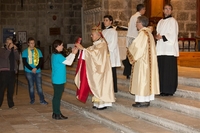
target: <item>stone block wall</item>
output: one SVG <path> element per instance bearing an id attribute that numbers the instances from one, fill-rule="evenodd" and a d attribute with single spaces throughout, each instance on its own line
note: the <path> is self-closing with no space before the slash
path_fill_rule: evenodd
<path id="1" fill-rule="evenodd" d="M 108 0 L 107 4 L 108 6 L 107 10 L 108 14 L 112 15 L 114 19 L 114 21 L 119 21 L 119 25 L 127 26 L 131 16 L 134 14 L 135 14 L 136 10 L 136 6 L 141 3 L 143 3 L 143 0 L 122 0 L 124 1 L 120 0 Z"/>
<path id="2" fill-rule="evenodd" d="M 197 24 L 196 19 L 196 0 L 171 0 L 171 4 L 172 4 L 174 9 L 173 12 L 173 16 L 175 17 L 178 22 L 179 26 L 179 37 L 195 37 L 196 35 Z"/>
<path id="3" fill-rule="evenodd" d="M 21 31 L 27 31 L 27 37 L 31 36 L 35 38 L 37 43 L 38 39 L 41 43 L 41 47 L 44 47 L 44 59 L 47 60 L 44 67 L 49 69 L 49 47 L 55 39 L 59 39 L 63 40 L 65 46 L 69 43 L 73 43 L 78 36 L 82 36 L 84 44 L 91 45 L 91 40 L 90 35 L 92 26 L 99 23 L 103 21 L 103 15 L 109 14 L 113 16 L 114 20 L 118 22 L 119 25 L 127 26 L 130 18 L 132 14 L 136 13 L 136 5 L 140 3 L 144 3 L 144 0 L 24 0 L 23 7 L 22 9 L 21 4 L 21 0 L 0 0 L 0 28 L 14 28 L 16 32 Z M 171 4 L 174 6 L 173 15 L 177 20 L 179 25 L 179 37 L 194 37 L 196 34 L 196 29 L 197 25 L 196 20 L 196 0 L 171 0 Z M 60 28 L 62 34 L 58 35 L 49 35 L 49 28 L 56 28 L 56 27 Z M 119 38 L 121 38 L 120 44 L 126 42 L 122 38 L 123 34 L 119 33 Z M 0 33 L 0 42 L 2 42 L 2 30 Z M 56 20 L 53 20 L 53 16 L 56 16 Z M 25 44 L 24 47 L 28 47 Z"/>
<path id="4" fill-rule="evenodd" d="M 91 43 L 90 35 L 90 31 L 92 27 L 92 25 L 96 24 L 100 21 L 104 22 L 103 21 L 103 16 L 107 14 L 113 15 L 114 21 L 117 21 L 119 25 L 127 26 L 130 18 L 136 11 L 136 8 L 137 4 L 141 3 L 145 3 L 145 0 L 100 0 L 102 1 L 94 0 L 84 0 L 83 3 L 83 34 L 84 42 L 87 44 Z M 195 37 L 196 33 L 197 24 L 196 23 L 196 0 L 171 0 L 171 4 L 172 4 L 174 8 L 173 11 L 173 15 L 174 17 L 177 21 L 179 25 L 179 37 Z M 126 48 L 126 31 L 118 31 L 118 41 L 120 49 L 120 53 L 121 59 L 125 58 L 126 51 L 125 46 Z"/>
<path id="5" fill-rule="evenodd" d="M 83 3 L 83 35 L 82 33 L 83 39 L 83 43 L 86 47 L 92 44 L 91 41 L 91 36 L 90 38 L 91 30 L 92 26 L 99 23 L 99 22 L 103 22 L 103 16 L 108 14 L 113 16 L 114 22 L 119 22 L 116 24 L 120 25 L 127 26 L 130 18 L 136 11 L 136 5 L 145 1 L 143 0 L 100 0 L 102 1 L 94 0 L 84 0 Z M 118 31 L 118 42 L 120 51 L 120 55 L 121 59 L 125 59 L 126 51 L 126 37 L 125 37 L 127 32 L 125 31 Z"/>
<path id="6" fill-rule="evenodd" d="M 83 30 L 82 37 L 83 40 L 82 41 L 85 46 L 86 47 L 92 45 L 91 36 L 90 38 L 91 32 L 91 30 L 93 26 L 97 25 L 102 22 L 102 13 L 104 8 L 103 7 L 103 0 L 102 1 L 98 0 L 83 0 L 82 5 L 83 3 L 82 16 L 82 27 L 83 25 L 82 30 Z"/>
<path id="7" fill-rule="evenodd" d="M 136 11 L 136 5 L 140 3 L 143 3 L 143 0 L 100 0 L 102 1 L 96 0 L 84 0 L 83 3 L 83 33 L 84 31 L 83 38 L 83 42 L 87 44 L 86 45 L 89 43 L 91 43 L 90 34 L 92 26 L 99 23 L 99 22 L 103 22 L 103 16 L 109 14 L 113 16 L 114 22 L 116 22 L 119 24 L 117 25 L 122 25 L 127 26 L 128 24 L 128 22 L 132 14 L 134 14 Z"/>
<path id="8" fill-rule="evenodd" d="M 82 33 L 81 24 L 81 14 L 82 0 L 23 0 L 23 9 L 21 6 L 21 0 L 1 0 L 0 7 L 0 19 L 1 17 L 0 25 L 1 29 L 4 28 L 14 28 L 16 32 L 21 31 L 27 31 L 27 37 L 34 37 L 37 43 L 38 39 L 41 44 L 40 46 L 44 48 L 44 60 L 46 61 L 43 68 L 50 68 L 50 60 L 49 47 L 55 39 L 61 39 L 66 47 L 68 43 L 73 43 L 79 35 L 80 37 Z M 49 35 L 49 28 L 56 28 L 56 27 L 60 28 L 60 35 Z M 56 20 L 53 20 L 53 16 L 56 16 Z M 0 37 L 2 43 L 2 31 Z M 22 47 L 28 47 L 25 43 Z"/>

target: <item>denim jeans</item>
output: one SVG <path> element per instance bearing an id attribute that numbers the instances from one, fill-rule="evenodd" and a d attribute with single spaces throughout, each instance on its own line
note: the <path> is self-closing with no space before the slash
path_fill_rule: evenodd
<path id="1" fill-rule="evenodd" d="M 34 87 L 34 83 L 35 81 L 36 85 L 37 92 L 40 98 L 40 102 L 43 102 L 44 101 L 44 97 L 42 87 L 42 83 L 41 72 L 38 73 L 26 72 L 26 76 L 28 81 L 29 89 L 29 93 L 30 99 L 31 101 L 35 101 Z"/>

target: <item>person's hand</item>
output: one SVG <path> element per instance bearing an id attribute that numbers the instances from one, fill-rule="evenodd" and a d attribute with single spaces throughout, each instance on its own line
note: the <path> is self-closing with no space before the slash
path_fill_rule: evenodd
<path id="1" fill-rule="evenodd" d="M 76 43 L 75 45 L 79 50 L 83 50 L 85 48 L 80 44 Z"/>
<path id="2" fill-rule="evenodd" d="M 6 46 L 8 46 L 8 49 L 12 49 L 14 46 L 14 44 L 12 43 L 10 43 Z"/>
<path id="3" fill-rule="evenodd" d="M 159 34 L 158 34 L 154 37 L 158 40 L 162 39 L 162 36 Z"/>
<path id="4" fill-rule="evenodd" d="M 72 47 L 72 53 L 75 54 L 78 52 L 78 48 L 74 47 L 73 49 Z"/>
<path id="5" fill-rule="evenodd" d="M 15 51 L 17 48 L 17 46 L 15 45 L 13 45 Z"/>
<path id="6" fill-rule="evenodd" d="M 9 48 L 7 49 L 12 49 L 12 47 L 15 51 L 17 48 L 17 46 L 12 43 L 9 43 L 7 47 Z"/>
<path id="7" fill-rule="evenodd" d="M 32 71 L 34 73 L 36 73 L 37 69 L 38 68 L 33 68 Z"/>

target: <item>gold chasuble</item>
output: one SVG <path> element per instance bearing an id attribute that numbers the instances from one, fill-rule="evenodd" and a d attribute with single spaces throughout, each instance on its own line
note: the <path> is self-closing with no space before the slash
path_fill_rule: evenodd
<path id="1" fill-rule="evenodd" d="M 75 83 L 78 88 L 80 87 L 80 79 L 87 78 L 88 83 L 90 90 L 94 96 L 93 98 L 93 102 L 100 103 L 100 104 L 105 102 L 105 103 L 109 102 L 107 103 L 115 102 L 114 92 L 113 87 L 113 82 L 111 66 L 110 59 L 109 55 L 108 48 L 107 44 L 103 38 L 101 38 L 97 41 L 93 42 L 93 45 L 87 48 L 88 49 L 83 49 L 83 53 L 82 57 L 84 61 L 85 59 L 86 69 L 86 77 L 80 77 L 80 70 L 78 70 L 75 79 Z M 79 99 L 79 96 L 76 97 Z"/>
<path id="2" fill-rule="evenodd" d="M 139 33 L 137 37 L 128 48 L 127 56 L 128 56 L 130 62 L 133 66 L 132 67 L 132 75 L 130 81 L 130 93 L 140 96 L 149 96 L 153 94 L 160 94 L 159 87 L 159 81 L 158 68 L 156 52 L 155 47 L 155 43 L 152 33 L 151 35 L 151 31 L 149 28 L 143 27 L 145 28 L 140 29 Z"/>

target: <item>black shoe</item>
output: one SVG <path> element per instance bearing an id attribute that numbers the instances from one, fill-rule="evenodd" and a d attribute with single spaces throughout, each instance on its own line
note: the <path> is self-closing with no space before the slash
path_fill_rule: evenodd
<path id="1" fill-rule="evenodd" d="M 64 120 L 64 118 L 62 118 L 60 114 L 55 114 L 55 117 L 52 117 L 53 119 L 58 120 Z"/>
<path id="2" fill-rule="evenodd" d="M 63 115 L 61 114 L 63 113 L 60 113 L 60 117 L 63 119 L 67 119 L 69 118 Z"/>
<path id="3" fill-rule="evenodd" d="M 168 95 L 164 93 L 160 93 L 160 96 L 166 96 Z"/>
<path id="4" fill-rule="evenodd" d="M 95 109 L 98 107 L 94 106 L 91 108 Z"/>
<path id="5" fill-rule="evenodd" d="M 150 102 L 137 102 L 134 104 L 131 105 L 134 107 L 146 107 L 150 106 Z"/>
<path id="6" fill-rule="evenodd" d="M 128 79 L 130 79 L 130 76 L 128 75 L 125 77 Z"/>
<path id="7" fill-rule="evenodd" d="M 56 114 L 54 112 L 52 115 L 53 120 L 54 119 L 55 119 Z"/>
<path id="8" fill-rule="evenodd" d="M 145 102 L 145 106 L 147 107 L 150 106 L 150 102 Z"/>
<path id="9" fill-rule="evenodd" d="M 140 107 L 141 106 L 139 102 L 134 103 L 136 104 L 132 104 L 133 107 Z"/>
<path id="10" fill-rule="evenodd" d="M 161 93 L 160 96 L 173 96 L 173 94 L 163 93 Z"/>
<path id="11" fill-rule="evenodd" d="M 104 110 L 108 108 L 106 107 L 102 107 L 104 108 L 97 108 L 97 110 Z"/>
<path id="12" fill-rule="evenodd" d="M 58 120 L 62 120 L 61 116 L 59 115 L 61 114 L 55 114 L 54 117 L 52 116 L 53 119 Z"/>

